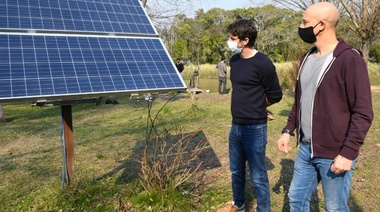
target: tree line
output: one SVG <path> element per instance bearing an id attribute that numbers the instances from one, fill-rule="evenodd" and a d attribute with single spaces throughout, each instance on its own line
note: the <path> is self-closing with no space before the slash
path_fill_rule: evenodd
<path id="1" fill-rule="evenodd" d="M 219 61 L 222 56 L 230 57 L 232 53 L 228 49 L 226 44 L 228 37 L 226 29 L 228 25 L 240 17 L 251 19 L 254 21 L 258 31 L 258 36 L 255 48 L 264 53 L 275 62 L 283 62 L 296 60 L 306 51 L 312 46 L 303 42 L 298 36 L 297 30 L 301 22 L 304 9 L 302 7 L 297 10 L 272 4 L 257 7 L 241 8 L 231 10 L 224 10 L 220 8 L 212 8 L 206 12 L 202 9 L 195 11 L 194 17 L 189 17 L 182 13 L 172 15 L 171 21 L 154 21 L 159 34 L 173 59 L 180 58 L 187 62 L 195 64 L 215 63 Z M 376 33 L 380 24 L 372 26 L 363 25 L 365 21 L 361 21 L 362 26 L 358 24 L 359 17 L 355 22 L 351 19 L 350 14 L 346 12 L 342 12 L 342 17 L 337 30 L 338 37 L 341 37 L 353 46 L 363 51 L 365 59 L 372 62 L 380 62 L 380 41 L 379 37 Z M 363 39 L 368 34 L 372 36 L 370 42 L 365 43 Z M 149 15 L 154 19 L 158 17 L 147 10 Z M 380 15 L 375 13 L 375 20 L 380 19 Z M 353 26 L 362 27 L 355 31 Z M 370 19 L 370 17 L 363 17 L 363 19 Z M 375 9 L 379 6 L 375 3 Z M 352 11 L 351 15 L 356 17 Z M 369 28 L 374 26 L 374 30 Z"/>

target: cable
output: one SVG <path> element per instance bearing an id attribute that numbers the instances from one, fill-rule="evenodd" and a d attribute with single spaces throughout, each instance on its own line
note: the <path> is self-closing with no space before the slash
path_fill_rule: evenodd
<path id="1" fill-rule="evenodd" d="M 153 101 L 148 101 L 148 114 L 146 128 L 146 145 L 148 144 L 148 140 L 150 137 L 153 129 L 155 130 L 154 124 L 160 113 L 167 104 L 174 98 L 179 94 L 177 93 L 174 95 L 169 99 L 166 102 L 160 109 L 156 114 L 153 120 L 151 117 L 151 110 L 153 103 Z M 149 120 L 151 124 L 150 127 L 150 131 L 149 128 Z M 158 134 L 157 131 L 156 134 Z M 149 130 L 149 134 L 148 132 Z"/>

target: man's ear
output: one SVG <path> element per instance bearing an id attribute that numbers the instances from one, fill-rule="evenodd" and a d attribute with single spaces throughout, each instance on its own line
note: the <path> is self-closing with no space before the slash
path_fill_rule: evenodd
<path id="1" fill-rule="evenodd" d="M 246 37 L 243 41 L 244 42 L 244 46 L 248 44 L 249 42 L 249 38 Z"/>
<path id="2" fill-rule="evenodd" d="M 321 20 L 318 25 L 319 26 L 316 26 L 318 30 L 317 36 L 321 31 L 322 33 L 325 29 L 327 24 L 325 20 Z"/>

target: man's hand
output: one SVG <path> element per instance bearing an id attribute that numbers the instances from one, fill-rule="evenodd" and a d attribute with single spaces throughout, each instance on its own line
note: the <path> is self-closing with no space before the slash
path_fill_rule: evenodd
<path id="1" fill-rule="evenodd" d="M 351 169 L 353 161 L 346 158 L 340 155 L 339 155 L 334 159 L 334 163 L 331 165 L 330 169 L 333 173 L 338 174 L 345 172 Z"/>
<path id="2" fill-rule="evenodd" d="M 291 138 L 290 134 L 285 133 L 284 132 L 278 141 L 277 140 L 278 148 L 279 150 L 287 153 L 287 152 L 291 150 L 291 146 L 289 146 L 289 145 Z"/>
<path id="3" fill-rule="evenodd" d="M 275 118 L 273 114 L 273 112 L 271 112 L 271 111 L 267 109 L 267 120 L 270 121 L 274 120 Z"/>

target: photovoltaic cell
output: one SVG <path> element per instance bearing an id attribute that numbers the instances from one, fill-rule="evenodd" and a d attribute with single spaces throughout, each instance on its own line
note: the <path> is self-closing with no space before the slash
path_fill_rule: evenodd
<path id="1" fill-rule="evenodd" d="M 173 66 L 158 38 L 121 38 L 99 37 L 56 36 L 24 35 L 0 35 L 0 91 L 0 99 L 5 98 L 32 97 L 36 96 L 43 97 L 74 95 L 110 93 L 155 89 L 172 89 L 184 87 L 177 73 L 173 71 Z"/>
<path id="2" fill-rule="evenodd" d="M 139 0 L 49 0 L 2 0 L 0 3 L 0 29 L 20 29 L 43 30 L 72 31 L 119 33 L 148 34 L 156 34 L 154 29 L 139 2 Z"/>

